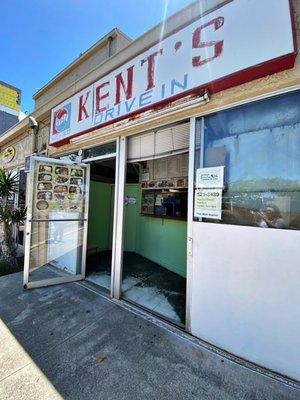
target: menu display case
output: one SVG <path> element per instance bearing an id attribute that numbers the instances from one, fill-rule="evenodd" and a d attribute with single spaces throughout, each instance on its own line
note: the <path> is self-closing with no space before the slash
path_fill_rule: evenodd
<path id="1" fill-rule="evenodd" d="M 76 165 L 66 165 L 62 166 L 52 163 L 37 161 L 36 166 L 33 192 L 33 217 L 36 218 L 51 219 L 57 212 L 72 213 L 73 219 L 75 214 L 79 219 L 84 213 L 85 175 L 85 169 Z"/>
<path id="2" fill-rule="evenodd" d="M 187 215 L 187 211 L 188 161 L 188 153 L 186 153 L 163 158 L 146 161 L 143 166 L 141 177 L 142 198 L 141 205 L 141 214 L 154 217 L 180 219 L 186 219 Z"/>

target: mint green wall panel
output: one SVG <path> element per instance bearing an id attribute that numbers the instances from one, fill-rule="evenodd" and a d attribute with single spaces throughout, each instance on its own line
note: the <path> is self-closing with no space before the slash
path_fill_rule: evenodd
<path id="1" fill-rule="evenodd" d="M 124 251 L 131 251 L 136 252 L 136 236 L 137 226 L 139 215 L 140 206 L 139 201 L 139 195 L 140 189 L 138 184 L 127 184 L 125 188 L 125 197 L 132 198 L 136 198 L 137 200 L 136 204 L 129 204 L 124 206 L 125 211 L 124 240 Z"/>
<path id="2" fill-rule="evenodd" d="M 114 206 L 115 190 L 115 186 L 113 183 L 111 186 L 111 219 L 109 235 L 109 249 L 112 249 L 113 233 L 113 226 L 114 210 Z"/>
<path id="3" fill-rule="evenodd" d="M 106 183 L 94 181 L 90 181 L 89 215 L 88 228 L 88 244 L 98 245 L 100 251 L 111 249 L 111 233 L 112 213 L 113 211 L 111 199 L 111 192 L 114 185 Z"/>
<path id="4" fill-rule="evenodd" d="M 124 205 L 124 214 L 125 212 L 124 221 L 124 241 L 123 250 L 125 251 L 136 252 L 136 233 L 139 213 L 140 207 L 140 203 L 138 204 L 132 204 Z M 127 184 L 125 187 L 125 197 L 136 198 L 138 203 L 140 196 L 140 189 L 138 184 Z M 112 189 L 112 196 L 111 200 L 112 206 L 112 211 L 113 213 L 114 199 L 114 191 L 115 187 L 113 184 Z M 112 236 L 112 225 L 111 227 L 111 238 Z"/>
<path id="5" fill-rule="evenodd" d="M 166 268 L 182 276 L 186 277 L 186 258 L 187 228 L 187 223 L 184 221 L 179 221 L 167 219 L 155 218 L 144 216 L 140 216 L 140 220 L 137 235 L 137 245 L 136 252 Z"/>
<path id="6" fill-rule="evenodd" d="M 134 233 L 136 238 L 135 249 L 129 251 L 134 251 L 164 267 L 182 276 L 186 277 L 186 260 L 187 254 L 186 250 L 187 242 L 187 222 L 185 221 L 149 217 L 140 215 L 141 205 L 141 190 L 139 185 L 126 185 L 125 193 L 136 193 L 137 198 L 136 211 L 136 232 Z M 133 219 L 131 209 L 127 206 L 126 216 L 125 235 L 129 233 L 131 229 L 134 231 L 132 224 Z M 131 187 L 129 192 L 128 187 Z"/>

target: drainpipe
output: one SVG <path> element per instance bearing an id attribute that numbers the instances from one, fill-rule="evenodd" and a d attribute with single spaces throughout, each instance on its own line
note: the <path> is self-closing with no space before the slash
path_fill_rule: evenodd
<path id="1" fill-rule="evenodd" d="M 31 128 L 31 134 L 33 138 L 32 141 L 32 152 L 30 153 L 35 154 L 37 153 L 37 140 L 38 128 Z"/>
<path id="2" fill-rule="evenodd" d="M 114 39 L 112 36 L 109 36 L 108 39 L 108 58 L 111 57 L 112 53 L 112 43 Z"/>

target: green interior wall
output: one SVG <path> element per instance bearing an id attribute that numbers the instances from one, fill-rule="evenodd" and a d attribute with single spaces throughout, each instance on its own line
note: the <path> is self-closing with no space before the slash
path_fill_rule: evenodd
<path id="1" fill-rule="evenodd" d="M 90 181 L 89 208 L 88 238 L 88 244 L 97 245 L 100 251 L 109 250 L 111 249 L 111 228 L 113 215 L 113 211 L 111 198 L 112 188 L 114 185 L 107 183 L 94 181 Z"/>
<path id="2" fill-rule="evenodd" d="M 159 219 L 142 216 L 140 218 L 139 231 L 136 252 L 164 267 L 182 276 L 186 277 L 186 253 L 187 227 L 185 221 L 180 221 L 163 219 Z"/>
<path id="3" fill-rule="evenodd" d="M 125 196 L 132 197 L 136 197 L 137 201 L 135 205 L 131 204 L 125 205 L 124 247 L 125 251 L 133 251 L 182 276 L 186 277 L 186 265 L 187 221 L 158 218 L 154 218 L 140 215 L 141 205 L 141 196 L 142 192 L 138 184 L 128 184 L 125 189 Z"/>
<path id="4" fill-rule="evenodd" d="M 138 216 L 139 216 L 138 212 L 139 208 L 138 204 L 129 204 L 125 206 L 124 234 L 124 247 L 125 251 L 130 251 L 137 252 L 136 240 L 137 242 L 137 232 Z M 139 201 L 139 185 L 133 184 L 127 184 L 125 188 L 125 196 L 134 197 Z"/>
<path id="5" fill-rule="evenodd" d="M 125 196 L 137 198 L 136 204 L 129 204 L 125 206 L 124 235 L 124 250 L 135 252 L 182 276 L 186 277 L 186 254 L 187 232 L 187 225 L 186 221 L 157 218 L 153 218 L 140 215 L 141 205 L 141 190 L 139 184 L 127 184 L 125 188 Z M 91 181 L 90 190 L 90 205 L 89 218 L 88 243 L 97 244 L 100 250 L 107 250 L 111 249 L 112 237 L 114 197 L 114 185 L 100 182 Z"/>

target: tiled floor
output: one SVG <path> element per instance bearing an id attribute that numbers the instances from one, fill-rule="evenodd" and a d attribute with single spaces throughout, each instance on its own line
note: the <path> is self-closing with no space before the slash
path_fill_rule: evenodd
<path id="1" fill-rule="evenodd" d="M 135 253 L 129 252 L 125 252 L 123 262 L 123 280 L 122 284 L 123 298 L 137 304 L 178 324 L 184 324 L 185 320 L 185 301 L 186 279 L 166 269 L 144 257 Z M 87 279 L 95 283 L 108 290 L 110 289 L 110 276 L 111 252 L 107 251 L 89 256 L 87 263 Z"/>

